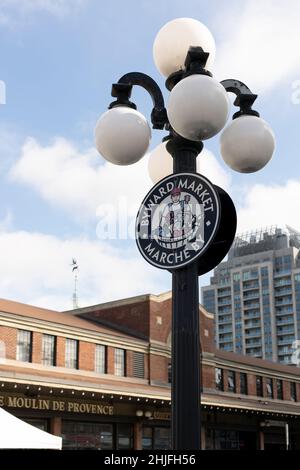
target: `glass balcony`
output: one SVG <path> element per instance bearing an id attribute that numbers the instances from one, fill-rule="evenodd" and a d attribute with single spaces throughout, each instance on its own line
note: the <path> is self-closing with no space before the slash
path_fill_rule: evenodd
<path id="1" fill-rule="evenodd" d="M 261 337 L 261 329 L 256 329 L 258 330 L 252 330 L 249 332 L 245 331 L 245 336 L 247 340 L 247 338 L 256 337 Z"/>
<path id="2" fill-rule="evenodd" d="M 290 277 L 289 279 L 282 279 L 274 280 L 274 286 L 277 287 L 282 286 L 286 286 L 291 285 L 292 281 Z"/>
<path id="3" fill-rule="evenodd" d="M 247 322 L 246 320 L 245 324 L 245 328 L 249 329 L 250 328 L 255 328 L 259 326 L 260 326 L 260 321 L 253 321 Z"/>
<path id="4" fill-rule="evenodd" d="M 254 340 L 250 342 L 247 342 L 246 340 L 246 348 L 261 347 L 262 345 L 262 344 L 261 340 Z"/>
<path id="5" fill-rule="evenodd" d="M 283 335 L 290 334 L 295 332 L 294 328 L 289 328 L 287 329 L 279 331 L 277 328 L 277 336 L 280 335 L 280 336 Z"/>
<path id="6" fill-rule="evenodd" d="M 218 324 L 220 325 L 228 323 L 232 323 L 232 318 L 233 317 L 229 316 L 225 318 L 220 319 L 222 318 L 219 318 Z"/>
<path id="7" fill-rule="evenodd" d="M 223 298 L 219 300 L 218 301 L 218 305 L 226 305 L 231 304 L 231 297 L 227 298 Z"/>
<path id="8" fill-rule="evenodd" d="M 217 294 L 219 296 L 217 297 L 231 296 L 231 289 L 227 289 L 225 290 L 219 290 Z"/>
<path id="9" fill-rule="evenodd" d="M 222 330 L 219 326 L 219 335 L 221 334 L 228 333 L 232 333 L 232 327 L 226 327 L 223 329 Z"/>
<path id="10" fill-rule="evenodd" d="M 260 318 L 260 311 L 255 311 L 257 312 L 245 312 L 244 318 L 245 320 L 255 318 Z"/>
<path id="11" fill-rule="evenodd" d="M 259 298 L 260 294 L 258 290 L 254 291 L 256 292 L 249 291 L 245 291 L 247 292 L 243 294 L 243 299 L 246 300 L 254 298 Z"/>
<path id="12" fill-rule="evenodd" d="M 259 283 L 257 282 L 246 284 L 247 281 L 244 281 L 243 286 L 243 291 L 257 289 L 259 288 Z"/>
<path id="13" fill-rule="evenodd" d="M 292 293 L 292 289 L 290 288 L 288 289 L 276 289 L 274 295 L 277 296 L 291 295 Z"/>
<path id="14" fill-rule="evenodd" d="M 251 303 L 247 303 L 249 304 L 244 303 L 244 306 L 243 306 L 245 310 L 247 309 L 251 309 L 260 308 L 260 303 L 258 302 L 255 302 Z"/>
<path id="15" fill-rule="evenodd" d="M 278 346 L 283 345 L 287 345 L 287 344 L 291 345 L 294 340 L 294 337 L 291 338 L 287 336 L 288 337 L 281 339 L 283 340 L 278 340 L 277 343 Z M 281 333 L 280 334 L 281 336 Z"/>
<path id="16" fill-rule="evenodd" d="M 289 318 L 287 315 L 285 318 L 281 320 L 277 320 L 276 324 L 277 326 L 279 325 L 283 325 L 294 324 L 294 319 L 293 317 Z"/>
<path id="17" fill-rule="evenodd" d="M 283 299 L 275 299 L 275 306 L 288 305 L 293 304 L 293 300 L 291 296 L 290 296 Z"/>

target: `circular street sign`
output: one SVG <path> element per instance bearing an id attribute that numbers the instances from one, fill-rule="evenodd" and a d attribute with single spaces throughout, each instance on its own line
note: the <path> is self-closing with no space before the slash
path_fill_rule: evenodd
<path id="1" fill-rule="evenodd" d="M 220 221 L 220 202 L 218 193 L 210 181 L 201 175 L 193 173 L 177 173 L 164 178 L 152 188 L 143 201 L 138 213 L 136 223 L 136 239 L 139 250 L 144 258 L 151 264 L 161 269 L 174 269 L 183 267 L 195 261 L 199 256 L 205 252 L 212 242 Z"/>

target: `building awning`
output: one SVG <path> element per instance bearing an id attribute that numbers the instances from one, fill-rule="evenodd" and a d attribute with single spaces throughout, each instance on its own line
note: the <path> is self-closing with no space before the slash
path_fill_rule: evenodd
<path id="1" fill-rule="evenodd" d="M 17 418 L 6 411 L 0 408 L 0 449 L 46 449 L 61 450 L 62 446 L 62 438 L 43 431 Z"/>

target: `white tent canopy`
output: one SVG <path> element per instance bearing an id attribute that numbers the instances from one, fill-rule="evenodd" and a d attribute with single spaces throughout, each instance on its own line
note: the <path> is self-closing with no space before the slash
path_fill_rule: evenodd
<path id="1" fill-rule="evenodd" d="M 17 418 L 4 410 L 0 408 L 0 449 L 54 449 L 61 450 L 62 444 L 62 438 L 48 433 L 41 430 Z"/>

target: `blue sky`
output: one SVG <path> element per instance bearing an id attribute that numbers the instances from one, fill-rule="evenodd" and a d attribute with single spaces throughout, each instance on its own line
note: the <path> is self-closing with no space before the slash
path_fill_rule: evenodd
<path id="1" fill-rule="evenodd" d="M 119 217 L 126 206 L 132 219 L 139 203 L 151 186 L 147 171 L 147 156 L 133 167 L 121 168 L 106 164 L 94 150 L 93 131 L 97 119 L 111 101 L 110 85 L 126 72 L 141 71 L 149 74 L 164 88 L 164 79 L 155 68 L 152 57 L 152 46 L 156 33 L 167 21 L 179 17 L 193 17 L 207 25 L 215 38 L 217 50 L 214 74 L 217 79 L 236 78 L 245 81 L 254 92 L 259 94 L 256 106 L 262 117 L 268 121 L 276 135 L 276 152 L 270 163 L 260 172 L 248 176 L 235 173 L 225 166 L 220 157 L 218 136 L 205 143 L 208 151 L 203 157 L 203 172 L 214 182 L 222 185 L 230 193 L 238 209 L 240 231 L 272 224 L 289 224 L 300 230 L 300 164 L 299 160 L 300 72 L 300 57 L 297 53 L 300 36 L 297 20 L 300 14 L 299 2 L 292 0 L 285 4 L 279 0 L 247 0 L 228 2 L 214 0 L 210 2 L 165 0 L 159 2 L 144 0 L 107 2 L 96 0 L 0 0 L 0 79 L 6 84 L 6 104 L 0 105 L 0 254 L 1 258 L 0 283 L 0 296 L 56 309 L 71 308 L 73 281 L 70 265 L 73 256 L 79 263 L 79 304 L 85 305 L 148 292 L 157 293 L 171 288 L 171 275 L 147 265 L 138 253 L 134 240 L 104 240 L 99 238 L 99 224 L 109 208 Z M 149 118 L 151 110 L 151 99 L 139 89 L 132 95 L 140 110 Z M 150 149 L 159 143 L 165 133 L 154 131 Z"/>

